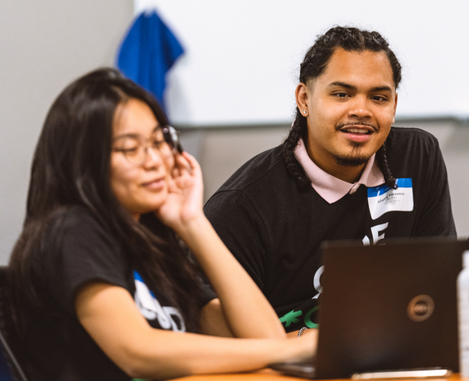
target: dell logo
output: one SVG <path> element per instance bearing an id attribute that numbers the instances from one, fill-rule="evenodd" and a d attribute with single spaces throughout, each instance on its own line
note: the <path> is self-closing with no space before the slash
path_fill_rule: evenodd
<path id="1" fill-rule="evenodd" d="M 408 315 L 410 319 L 416 322 L 421 322 L 429 318 L 432 314 L 434 310 L 434 301 L 430 296 L 426 295 L 418 295 L 411 300 L 408 306 L 407 311 Z"/>

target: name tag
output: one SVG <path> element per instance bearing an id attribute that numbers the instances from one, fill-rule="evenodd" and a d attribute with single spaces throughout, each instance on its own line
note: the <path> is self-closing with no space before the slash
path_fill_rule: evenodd
<path id="1" fill-rule="evenodd" d="M 379 187 L 368 188 L 367 192 L 368 196 L 368 201 L 370 213 L 373 220 L 378 218 L 387 212 L 398 211 L 408 212 L 413 210 L 414 205 L 413 200 L 412 178 L 401 178 L 396 180 L 398 187 L 397 189 L 392 189 L 385 185 L 377 186 Z"/>

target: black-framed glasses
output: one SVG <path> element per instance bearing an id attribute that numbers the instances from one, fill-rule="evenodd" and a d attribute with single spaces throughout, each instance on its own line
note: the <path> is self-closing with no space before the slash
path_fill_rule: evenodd
<path id="1" fill-rule="evenodd" d="M 161 157 L 165 159 L 170 157 L 177 153 L 177 152 L 182 153 L 182 149 L 177 130 L 172 126 L 168 125 L 163 127 L 158 127 L 154 130 L 150 139 L 145 138 L 140 135 L 132 134 L 121 136 L 116 138 L 113 143 L 113 151 L 120 152 L 125 156 L 128 161 L 134 164 L 141 165 L 147 160 L 148 150 L 150 148 Z"/>

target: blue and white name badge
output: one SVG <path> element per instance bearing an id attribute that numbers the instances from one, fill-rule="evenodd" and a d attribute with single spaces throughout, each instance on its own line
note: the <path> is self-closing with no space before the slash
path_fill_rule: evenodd
<path id="1" fill-rule="evenodd" d="M 412 178 L 401 178 L 396 180 L 398 187 L 397 189 L 391 189 L 387 186 L 383 185 L 376 187 L 368 188 L 367 192 L 368 198 L 368 202 L 371 216 L 373 220 L 378 218 L 387 212 L 396 211 L 401 211 L 405 212 L 412 211 L 414 206 L 413 197 Z"/>

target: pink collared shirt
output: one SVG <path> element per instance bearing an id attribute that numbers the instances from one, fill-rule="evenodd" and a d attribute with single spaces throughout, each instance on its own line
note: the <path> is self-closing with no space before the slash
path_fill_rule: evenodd
<path id="1" fill-rule="evenodd" d="M 384 177 L 375 159 L 375 154 L 369 159 L 364 169 L 360 178 L 356 183 L 352 184 L 334 177 L 321 169 L 313 162 L 309 156 L 303 141 L 301 137 L 294 152 L 296 158 L 299 162 L 308 177 L 311 181 L 312 186 L 320 196 L 330 204 L 334 203 L 342 198 L 348 193 L 353 194 L 362 184 L 368 187 L 373 187 L 381 185 L 385 182 Z"/>

